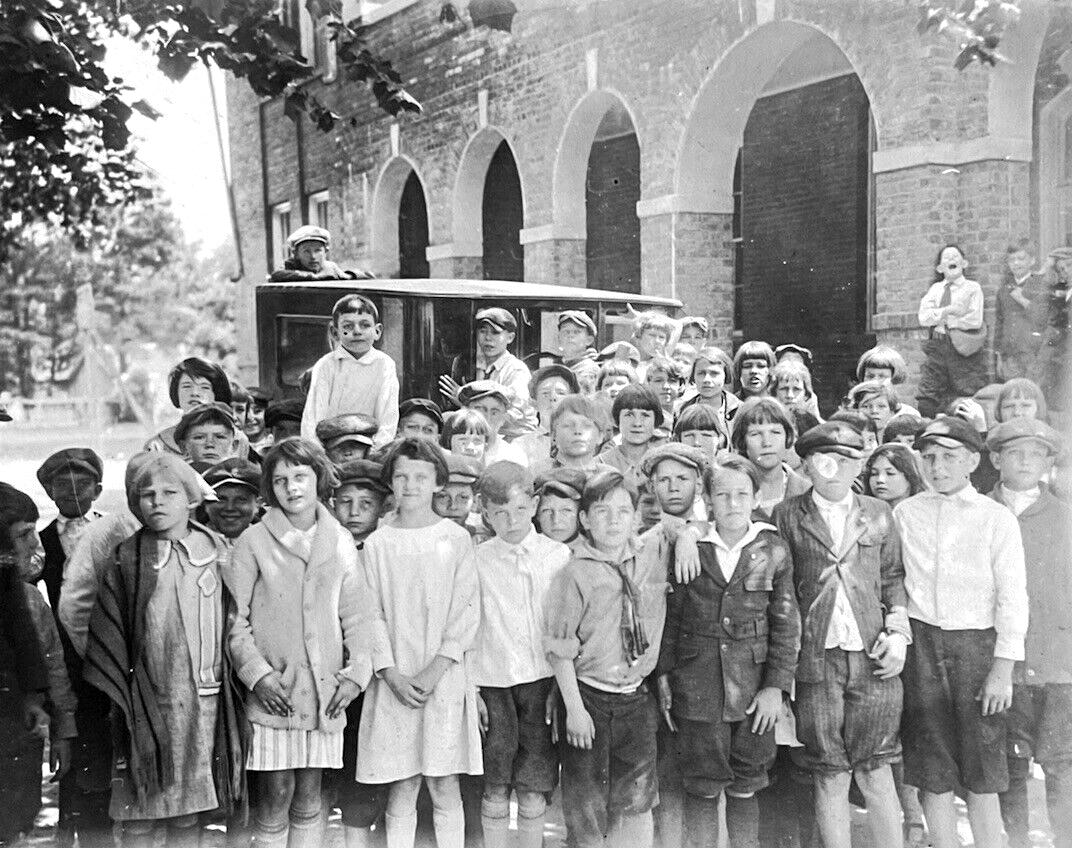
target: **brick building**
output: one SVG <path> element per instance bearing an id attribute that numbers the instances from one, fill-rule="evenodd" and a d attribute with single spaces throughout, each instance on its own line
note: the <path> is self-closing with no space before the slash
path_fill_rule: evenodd
<path id="1" fill-rule="evenodd" d="M 252 288 L 280 258 L 286 233 L 303 222 L 326 223 L 335 234 L 334 259 L 388 276 L 483 276 L 676 296 L 690 312 L 709 315 L 718 342 L 727 347 L 746 337 L 802 342 L 816 350 L 828 400 L 842 390 L 858 354 L 877 339 L 892 342 L 918 363 L 923 335 L 914 315 L 942 244 L 959 242 L 992 300 L 1008 242 L 1028 235 L 1044 250 L 1072 239 L 1072 9 L 1050 0 L 1022 0 L 1023 14 L 1001 43 L 1008 64 L 954 70 L 955 44 L 916 33 L 917 4 L 898 0 L 519 0 L 512 33 L 439 22 L 440 0 L 347 0 L 344 17 L 363 16 L 376 49 L 393 59 L 425 113 L 394 120 L 377 110 L 363 87 L 337 78 L 324 35 L 297 0 L 286 0 L 290 14 L 300 16 L 306 47 L 324 73 L 312 86 L 328 105 L 359 120 L 327 134 L 284 117 L 282 101 L 259 101 L 241 81 L 228 85 L 232 166 L 246 266 L 240 301 L 240 342 L 246 379 L 256 379 Z"/>

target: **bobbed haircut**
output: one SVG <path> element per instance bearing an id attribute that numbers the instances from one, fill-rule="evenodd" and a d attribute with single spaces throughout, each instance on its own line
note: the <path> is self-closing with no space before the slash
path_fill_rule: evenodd
<path id="1" fill-rule="evenodd" d="M 491 463 L 476 482 L 475 491 L 483 500 L 497 504 L 504 504 L 508 502 L 514 489 L 528 496 L 534 495 L 534 477 L 528 469 L 514 462 L 502 460 Z"/>
<path id="2" fill-rule="evenodd" d="M 742 456 L 747 456 L 745 445 L 745 436 L 749 426 L 763 424 L 777 424 L 783 427 L 786 437 L 786 449 L 792 447 L 797 435 L 793 418 L 783 404 L 775 398 L 761 396 L 747 399 L 739 408 L 734 418 L 731 436 L 731 445 L 733 450 Z"/>
<path id="3" fill-rule="evenodd" d="M 243 385 L 235 380 L 230 380 L 232 399 L 231 403 L 250 403 L 252 399 L 251 395 Z"/>
<path id="4" fill-rule="evenodd" d="M 475 410 L 467 408 L 463 408 L 447 414 L 444 419 L 439 441 L 442 448 L 449 450 L 452 436 L 474 433 L 482 435 L 489 440 L 493 437 L 491 428 L 486 419 L 482 414 Z"/>
<path id="5" fill-rule="evenodd" d="M 902 354 L 890 345 L 880 344 L 864 352 L 860 357 L 856 365 L 855 376 L 858 381 L 863 381 L 865 370 L 869 368 L 887 369 L 891 371 L 891 382 L 896 385 L 904 382 L 907 372 L 907 366 Z"/>
<path id="6" fill-rule="evenodd" d="M 695 383 L 696 377 L 696 370 L 701 361 L 721 365 L 725 381 L 730 384 L 734 377 L 734 364 L 728 353 L 716 346 L 706 346 L 700 349 L 693 363 L 690 379 Z"/>
<path id="7" fill-rule="evenodd" d="M 647 386 L 638 384 L 625 386 L 614 400 L 611 407 L 611 414 L 613 422 L 617 427 L 621 412 L 633 409 L 645 410 L 651 412 L 655 419 L 657 427 L 662 418 L 663 414 L 658 398 L 653 390 Z"/>
<path id="8" fill-rule="evenodd" d="M 667 374 L 668 379 L 684 379 L 677 364 L 667 356 L 663 355 L 657 354 L 648 361 L 646 371 L 646 375 L 661 371 Z"/>
<path id="9" fill-rule="evenodd" d="M 751 340 L 743 343 L 737 350 L 733 359 L 733 378 L 735 383 L 739 383 L 743 364 L 747 360 L 765 360 L 769 368 L 773 368 L 776 363 L 776 358 L 773 350 L 767 342 L 758 340 Z"/>
<path id="10" fill-rule="evenodd" d="M 169 391 L 169 397 L 174 407 L 180 408 L 178 393 L 179 382 L 184 375 L 194 378 L 207 380 L 211 386 L 215 401 L 230 404 L 232 399 L 231 381 L 221 367 L 200 357 L 188 357 L 176 365 L 169 373 L 168 379 Z"/>
<path id="11" fill-rule="evenodd" d="M 716 431 L 725 434 L 724 426 L 721 417 L 716 409 L 703 403 L 695 403 L 683 410 L 675 423 L 672 432 L 673 441 L 679 441 L 682 433 L 690 431 Z"/>
<path id="12" fill-rule="evenodd" d="M 781 381 L 800 377 L 805 390 L 805 397 L 809 399 L 814 396 L 811 373 L 807 366 L 795 359 L 788 359 L 777 363 L 771 371 L 769 385 L 775 390 Z"/>
<path id="13" fill-rule="evenodd" d="M 339 483 L 334 466 L 320 444 L 299 436 L 294 436 L 284 439 L 270 448 L 263 462 L 261 481 L 261 494 L 267 504 L 277 508 L 281 506 L 274 491 L 273 478 L 279 465 L 284 463 L 296 466 L 312 467 L 317 479 L 317 495 L 319 500 L 326 502 Z"/>
<path id="14" fill-rule="evenodd" d="M 758 493 L 761 484 L 760 473 L 756 465 L 745 456 L 727 451 L 723 451 L 718 454 L 708 476 L 707 481 L 708 492 L 712 493 L 714 489 L 716 478 L 721 471 L 732 471 L 747 475 L 752 485 L 753 493 Z"/>
<path id="15" fill-rule="evenodd" d="M 340 298 L 334 305 L 332 311 L 332 324 L 337 326 L 339 320 L 342 315 L 354 313 L 371 315 L 375 323 L 380 323 L 380 319 L 378 309 L 371 299 L 361 294 L 348 294 Z"/>
<path id="16" fill-rule="evenodd" d="M 1027 378 L 1014 378 L 1005 382 L 999 391 L 995 402 L 994 413 L 996 422 L 1002 422 L 1001 405 L 1006 401 L 1012 399 L 1030 399 L 1036 402 L 1037 409 L 1035 418 L 1044 421 L 1048 421 L 1048 409 L 1044 395 L 1040 387 L 1033 381 Z"/>
<path id="17" fill-rule="evenodd" d="M 606 468 L 596 472 L 589 477 L 584 487 L 579 504 L 579 510 L 586 512 L 595 504 L 603 500 L 617 489 L 623 489 L 629 496 L 635 510 L 639 502 L 639 493 L 636 485 L 615 468 Z"/>
<path id="18" fill-rule="evenodd" d="M 872 380 L 859 383 L 850 390 L 848 397 L 849 402 L 852 409 L 859 409 L 863 403 L 877 397 L 882 397 L 886 399 L 892 412 L 896 413 L 901 406 L 897 393 L 893 386 L 882 381 Z"/>
<path id="19" fill-rule="evenodd" d="M 403 458 L 430 463 L 436 468 L 436 485 L 445 486 L 449 480 L 449 469 L 443 449 L 430 440 L 416 437 L 408 437 L 394 440 L 389 446 L 382 460 L 383 468 L 383 481 L 389 486 L 399 460 Z"/>
<path id="20" fill-rule="evenodd" d="M 550 430 L 553 431 L 559 420 L 566 414 L 575 414 L 588 418 L 601 433 L 605 429 L 606 421 L 606 416 L 600 405 L 582 394 L 569 395 L 562 399 L 552 412 L 550 423 Z"/>
<path id="21" fill-rule="evenodd" d="M 899 436 L 908 435 L 914 438 L 922 432 L 928 422 L 915 415 L 901 413 L 891 418 L 884 429 L 882 439 L 883 443 L 895 442 Z"/>
<path id="22" fill-rule="evenodd" d="M 596 384 L 596 389 L 601 390 L 606 380 L 612 377 L 623 376 L 627 378 L 631 384 L 635 384 L 639 382 L 639 378 L 637 372 L 628 362 L 612 359 L 603 364 L 600 369 Z"/>
<path id="23" fill-rule="evenodd" d="M 9 552 L 13 550 L 13 546 L 10 536 L 10 530 L 14 524 L 23 522 L 36 523 L 39 518 L 39 511 L 33 499 L 25 493 L 6 483 L 0 482 L 0 551 Z"/>
<path id="24" fill-rule="evenodd" d="M 914 450 L 901 443 L 884 443 L 876 448 L 866 461 L 863 475 L 864 493 L 869 496 L 874 496 L 870 486 L 870 477 L 873 467 L 879 458 L 884 458 L 905 477 L 909 484 L 909 496 L 916 495 L 928 488 L 924 475 L 920 457 Z"/>

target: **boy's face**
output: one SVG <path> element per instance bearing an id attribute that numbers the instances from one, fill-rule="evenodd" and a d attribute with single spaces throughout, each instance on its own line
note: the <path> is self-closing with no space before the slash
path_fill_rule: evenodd
<path id="1" fill-rule="evenodd" d="M 192 462 L 204 462 L 215 464 L 235 455 L 237 448 L 237 440 L 235 432 L 230 426 L 213 422 L 208 422 L 192 426 L 187 432 L 183 447 Z"/>
<path id="2" fill-rule="evenodd" d="M 12 549 L 10 556 L 13 560 L 21 580 L 31 580 L 39 575 L 33 574 L 34 566 L 34 558 L 38 545 L 38 536 L 33 522 L 17 521 L 10 525 L 8 533 Z"/>
<path id="3" fill-rule="evenodd" d="M 695 469 L 677 460 L 667 458 L 658 463 L 651 476 L 651 482 L 660 507 L 662 511 L 673 516 L 684 516 L 690 513 L 696 499 L 699 476 Z"/>
<path id="4" fill-rule="evenodd" d="M 335 490 L 333 501 L 333 511 L 335 516 L 351 534 L 356 541 L 362 541 L 375 530 L 382 514 L 383 502 L 383 495 L 366 487 L 348 482 Z"/>
<path id="5" fill-rule="evenodd" d="M 624 443 L 635 446 L 645 445 L 653 438 L 656 422 L 654 412 L 646 409 L 633 408 L 622 410 L 619 414 L 619 429 Z"/>
<path id="6" fill-rule="evenodd" d="M 933 488 L 941 494 L 954 494 L 970 484 L 970 476 L 979 463 L 980 455 L 962 446 L 951 447 L 931 442 L 924 446 L 920 452 L 926 478 Z"/>
<path id="7" fill-rule="evenodd" d="M 342 347 L 355 356 L 361 356 L 369 352 L 382 333 L 382 324 L 376 322 L 371 314 L 363 312 L 351 312 L 340 314 L 334 327 L 334 331 Z"/>
<path id="8" fill-rule="evenodd" d="M 206 511 L 212 527 L 229 539 L 235 539 L 250 526 L 258 511 L 259 501 L 258 494 L 246 486 L 234 484 L 223 484 L 216 489 L 217 501 L 206 502 Z"/>
<path id="9" fill-rule="evenodd" d="M 1034 398 L 1018 397 L 1008 397 L 1003 400 L 1000 406 L 1001 421 L 1009 421 L 1018 418 L 1025 418 L 1032 419 L 1037 416 L 1038 406 Z"/>
<path id="10" fill-rule="evenodd" d="M 699 395 L 706 400 L 712 399 L 721 394 L 724 388 L 726 380 L 726 375 L 722 364 L 705 361 L 699 362 L 694 372 L 694 378 Z"/>
<path id="11" fill-rule="evenodd" d="M 85 515 L 102 492 L 102 486 L 95 476 L 83 472 L 61 473 L 53 476 L 49 486 L 49 495 L 57 507 L 61 515 L 67 518 L 75 518 Z"/>
<path id="12" fill-rule="evenodd" d="M 433 508 L 437 515 L 451 520 L 463 526 L 473 509 L 473 485 L 469 483 L 448 483 L 442 488 L 435 492 L 432 501 Z"/>
<path id="13" fill-rule="evenodd" d="M 619 551 L 626 545 L 633 532 L 635 509 L 631 497 L 626 489 L 619 487 L 612 490 L 602 499 L 592 504 L 587 511 L 580 512 L 580 522 L 587 532 L 595 548 L 605 551 Z"/>
<path id="14" fill-rule="evenodd" d="M 445 488 L 437 482 L 436 467 L 432 462 L 401 456 L 396 462 L 392 472 L 391 486 L 399 511 L 411 511 L 431 504 L 435 493 Z"/>
<path id="15" fill-rule="evenodd" d="M 881 429 L 885 427 L 892 415 L 892 411 L 888 399 L 881 396 L 873 396 L 862 402 L 859 407 L 860 411 L 873 421 L 875 422 L 877 428 Z"/>
<path id="16" fill-rule="evenodd" d="M 622 375 L 616 375 L 605 378 L 602 389 L 611 400 L 615 399 L 620 393 L 624 387 L 630 384 L 629 377 Z"/>
<path id="17" fill-rule="evenodd" d="M 1030 274 L 1034 259 L 1026 250 L 1019 250 L 1012 253 L 1007 254 L 1006 259 L 1007 265 L 1014 279 L 1020 279 Z"/>
<path id="18" fill-rule="evenodd" d="M 1009 489 L 1015 491 L 1025 491 L 1035 488 L 1054 465 L 1054 458 L 1044 444 L 1036 440 L 1024 439 L 1005 446 L 1000 452 L 991 454 L 991 461 L 1000 474 L 1002 484 Z"/>
<path id="19" fill-rule="evenodd" d="M 740 380 L 743 391 L 747 394 L 753 395 L 762 393 L 766 388 L 769 381 L 770 369 L 767 359 L 761 358 L 745 359 L 742 363 Z"/>
<path id="20" fill-rule="evenodd" d="M 598 368 L 584 368 L 575 372 L 581 395 L 590 396 L 596 391 L 596 384 L 598 380 Z"/>
<path id="21" fill-rule="evenodd" d="M 676 375 L 671 375 L 661 369 L 649 369 L 645 381 L 646 385 L 656 392 L 661 404 L 664 409 L 669 409 L 679 396 L 680 380 Z"/>
<path id="22" fill-rule="evenodd" d="M 680 338 L 680 342 L 691 345 L 698 349 L 702 348 L 706 341 L 706 337 L 699 326 L 691 324 L 683 328 Z"/>
<path id="23" fill-rule="evenodd" d="M 637 340 L 637 346 L 643 358 L 648 359 L 656 355 L 664 352 L 669 339 L 668 333 L 665 329 L 658 327 L 646 327 L 641 333 Z"/>
<path id="24" fill-rule="evenodd" d="M 689 374 L 696 359 L 696 354 L 694 349 L 690 348 L 684 348 L 679 350 L 675 348 L 671 358 L 679 367 L 682 374 Z"/>
<path id="25" fill-rule="evenodd" d="M 568 543 L 576 537 L 579 528 L 578 509 L 578 501 L 550 492 L 539 496 L 536 517 L 540 532 L 547 537 L 559 542 Z"/>
<path id="26" fill-rule="evenodd" d="M 955 280 L 962 276 L 966 264 L 964 258 L 959 249 L 952 247 L 946 247 L 941 253 L 937 270 L 941 274 L 948 280 Z"/>
<path id="27" fill-rule="evenodd" d="M 594 456 L 598 446 L 599 432 L 594 422 L 585 416 L 577 413 L 569 412 L 559 417 L 555 424 L 552 434 L 554 443 L 562 455 L 573 458 L 579 458 L 587 456 Z"/>
<path id="28" fill-rule="evenodd" d="M 806 389 L 802 378 L 795 375 L 782 378 L 778 383 L 776 393 L 778 400 L 788 407 L 795 407 L 804 403 L 806 399 Z"/>
<path id="29" fill-rule="evenodd" d="M 297 465 L 284 461 L 277 464 L 272 475 L 272 487 L 274 495 L 282 510 L 289 515 L 303 514 L 315 509 L 317 502 L 317 477 L 314 469 L 307 465 Z"/>
<path id="30" fill-rule="evenodd" d="M 587 349 L 594 344 L 595 337 L 584 328 L 571 321 L 562 325 L 558 328 L 557 337 L 558 345 L 564 357 L 569 358 L 577 358 L 583 355 Z"/>
<path id="31" fill-rule="evenodd" d="M 786 431 L 782 425 L 776 422 L 750 424 L 745 430 L 744 443 L 746 456 L 760 468 L 769 471 L 781 465 L 786 449 Z"/>
<path id="32" fill-rule="evenodd" d="M 510 544 L 518 544 L 525 539 L 533 527 L 533 519 L 536 513 L 537 501 L 534 496 L 515 487 L 511 490 L 509 500 L 502 505 L 485 499 L 481 499 L 481 508 L 485 520 L 493 530 L 495 535 Z"/>
<path id="33" fill-rule="evenodd" d="M 297 261 L 302 268 L 314 272 L 318 272 L 322 270 L 327 260 L 328 254 L 328 247 L 320 241 L 310 240 L 301 242 L 296 248 L 294 254 Z"/>
<path id="34" fill-rule="evenodd" d="M 541 381 L 536 388 L 536 394 L 534 399 L 537 409 L 541 415 L 549 416 L 551 412 L 570 392 L 570 388 L 566 381 L 560 377 L 550 377 Z"/>
<path id="35" fill-rule="evenodd" d="M 811 481 L 814 489 L 819 495 L 830 501 L 842 501 L 852 490 L 852 485 L 862 469 L 863 460 L 849 457 L 833 452 L 813 452 L 805 458 L 803 465 L 806 474 Z"/>
<path id="36" fill-rule="evenodd" d="M 723 446 L 721 434 L 716 430 L 687 430 L 680 433 L 680 443 L 701 449 L 713 460 L 717 453 Z"/>
<path id="37" fill-rule="evenodd" d="M 186 412 L 199 405 L 215 402 L 215 395 L 211 382 L 207 379 L 183 373 L 180 378 L 177 385 L 177 393 L 180 411 Z"/>
<path id="38" fill-rule="evenodd" d="M 335 445 L 326 451 L 328 457 L 334 464 L 341 464 L 348 461 L 366 458 L 370 446 L 356 441 L 349 440 Z"/>
<path id="39" fill-rule="evenodd" d="M 158 533 L 167 533 L 188 524 L 190 513 L 190 505 L 185 489 L 176 481 L 167 476 L 161 475 L 149 479 L 138 493 L 139 506 L 146 527 Z"/>
<path id="40" fill-rule="evenodd" d="M 450 440 L 450 451 L 456 454 L 482 460 L 486 451 L 487 443 L 487 437 L 482 433 L 469 431 L 462 433 L 455 433 Z"/>
<path id="41" fill-rule="evenodd" d="M 747 529 L 751 521 L 751 516 L 757 502 L 757 496 L 750 478 L 745 473 L 732 469 L 718 469 L 713 475 L 710 487 L 711 508 L 716 528 L 721 535 L 734 535 L 742 533 Z"/>
<path id="42" fill-rule="evenodd" d="M 869 366 L 865 366 L 863 373 L 863 381 L 878 381 L 886 383 L 891 383 L 893 378 L 893 369 L 889 368 Z"/>
<path id="43" fill-rule="evenodd" d="M 493 433 L 498 433 L 506 418 L 507 408 L 498 397 L 485 397 L 474 400 L 469 404 L 469 408 L 481 413 L 487 422 Z"/>
<path id="44" fill-rule="evenodd" d="M 399 422 L 399 432 L 402 437 L 410 437 L 425 438 L 438 441 L 440 433 L 439 426 L 433 418 L 420 412 L 411 412 Z"/>
<path id="45" fill-rule="evenodd" d="M 489 362 L 496 360 L 507 351 L 508 346 L 513 342 L 515 334 L 501 329 L 487 322 L 483 322 L 478 327 L 476 335 L 477 345 L 485 360 Z"/>

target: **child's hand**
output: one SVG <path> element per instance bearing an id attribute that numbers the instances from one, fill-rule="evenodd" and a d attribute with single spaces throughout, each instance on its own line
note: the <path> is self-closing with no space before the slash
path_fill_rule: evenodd
<path id="1" fill-rule="evenodd" d="M 583 707 L 576 711 L 567 710 L 567 740 L 570 745 L 583 749 L 591 749 L 595 734 L 594 722 L 588 712 Z"/>
<path id="2" fill-rule="evenodd" d="M 765 687 L 758 692 L 745 712 L 749 715 L 753 715 L 752 732 L 756 734 L 763 734 L 773 729 L 778 716 L 781 711 L 782 701 L 782 691 L 776 687 Z"/>
<path id="3" fill-rule="evenodd" d="M 438 654 L 428 665 L 412 678 L 412 682 L 427 696 L 431 695 L 450 666 L 452 661 Z"/>
<path id="4" fill-rule="evenodd" d="M 873 672 L 874 676 L 884 680 L 895 677 L 900 674 L 905 663 L 907 651 L 907 638 L 901 633 L 891 633 L 881 632 L 868 656 L 877 663 L 877 667 Z"/>
<path id="5" fill-rule="evenodd" d="M 414 680 L 402 674 L 395 668 L 389 668 L 382 671 L 382 678 L 399 701 L 408 707 L 415 709 L 422 708 L 427 700 L 428 694 L 415 684 Z"/>
<path id="6" fill-rule="evenodd" d="M 26 729 L 34 736 L 44 741 L 49 738 L 49 732 L 50 716 L 43 706 L 44 696 L 40 693 L 26 694 L 23 707 L 24 720 Z"/>
<path id="7" fill-rule="evenodd" d="M 685 584 L 698 577 L 701 571 L 701 567 L 695 530 L 686 527 L 678 535 L 674 547 L 675 569 L 675 578 L 679 584 Z"/>
<path id="8" fill-rule="evenodd" d="M 288 716 L 293 713 L 293 707 L 282 681 L 282 677 L 279 671 L 273 670 L 261 678 L 254 686 L 254 693 L 268 712 L 273 715 Z"/>
<path id="9" fill-rule="evenodd" d="M 672 704 L 672 695 L 668 675 L 660 675 L 657 679 L 657 695 L 660 712 L 669 730 L 674 733 L 677 733 L 677 728 L 671 716 Z"/>
<path id="10" fill-rule="evenodd" d="M 560 700 L 559 691 L 557 685 L 552 685 L 545 702 L 545 724 L 551 727 L 551 739 L 553 744 L 557 744 L 559 740 L 559 710 Z"/>
<path id="11" fill-rule="evenodd" d="M 326 709 L 327 718 L 335 719 L 344 712 L 351 702 L 360 694 L 361 690 L 357 683 L 347 678 L 342 678 L 339 683 Z"/>
<path id="12" fill-rule="evenodd" d="M 52 782 L 60 781 L 69 771 L 71 764 L 71 748 L 70 741 L 66 739 L 60 739 L 51 741 L 49 756 L 49 766 L 53 773 Z"/>
<path id="13" fill-rule="evenodd" d="M 439 389 L 442 395 L 456 406 L 459 406 L 458 395 L 461 387 L 450 375 L 441 375 L 438 382 Z"/>
<path id="14" fill-rule="evenodd" d="M 478 716 L 479 728 L 481 735 L 481 739 L 485 738 L 489 728 L 489 714 L 486 704 L 478 690 L 476 694 L 476 701 Z"/>
<path id="15" fill-rule="evenodd" d="M 981 701 L 983 716 L 995 715 L 1011 707 L 1013 691 L 1012 678 L 1013 661 L 1000 658 L 995 658 L 983 686 L 976 696 L 976 700 Z"/>

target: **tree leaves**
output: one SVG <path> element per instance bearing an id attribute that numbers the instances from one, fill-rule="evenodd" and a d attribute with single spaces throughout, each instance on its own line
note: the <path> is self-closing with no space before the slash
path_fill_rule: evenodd
<path id="1" fill-rule="evenodd" d="M 920 4 L 920 19 L 916 28 L 921 35 L 932 32 L 955 40 L 961 49 L 954 62 L 954 69 L 962 71 L 974 62 L 984 65 L 994 66 L 999 62 L 1009 61 L 996 50 L 1006 28 L 1019 17 L 1020 11 L 1017 3 L 1000 0 L 963 0 L 959 3 L 944 4 L 923 0 Z"/>

